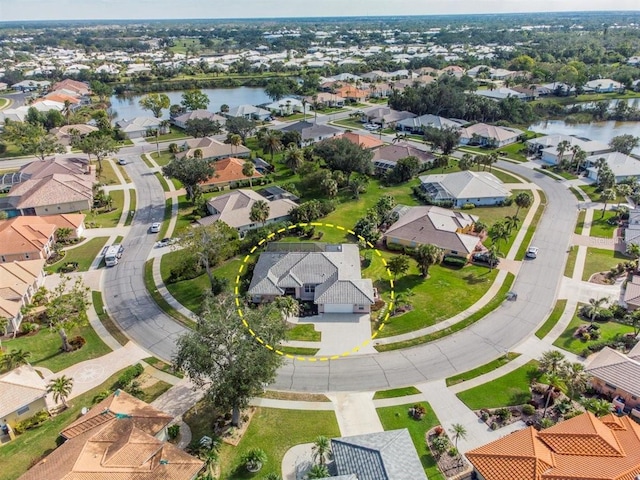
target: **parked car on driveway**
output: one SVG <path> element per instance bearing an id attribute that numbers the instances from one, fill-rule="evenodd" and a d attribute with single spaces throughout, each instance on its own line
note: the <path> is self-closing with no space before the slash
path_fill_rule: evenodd
<path id="1" fill-rule="evenodd" d="M 488 253 L 484 252 L 480 252 L 472 255 L 472 262 L 477 263 L 481 263 L 489 265 L 493 267 L 497 266 L 500 262 L 500 258 L 495 257 L 492 262 Z"/>

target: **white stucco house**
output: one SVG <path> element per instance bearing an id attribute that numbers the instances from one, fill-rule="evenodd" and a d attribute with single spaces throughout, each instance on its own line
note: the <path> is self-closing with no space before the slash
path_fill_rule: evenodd
<path id="1" fill-rule="evenodd" d="M 517 142 L 518 139 L 524 132 L 519 129 L 495 126 L 482 123 L 478 123 L 468 127 L 460 129 L 460 145 L 470 145 L 491 146 L 498 148 Z"/>
<path id="2" fill-rule="evenodd" d="M 589 156 L 602 154 L 611 152 L 611 147 L 605 143 L 584 138 L 560 134 L 552 134 L 528 140 L 526 143 L 528 149 L 531 154 L 535 155 L 543 161 L 553 165 L 558 164 L 563 160 L 559 158 L 559 154 L 557 147 L 561 142 L 566 141 L 569 146 L 563 155 L 563 159 L 570 159 L 573 154 L 571 148 L 573 146 L 577 146 Z"/>
<path id="3" fill-rule="evenodd" d="M 500 205 L 511 193 L 496 176 L 488 172 L 474 172 L 469 170 L 454 173 L 426 175 L 420 177 L 421 187 L 433 202 L 452 202 L 454 207 L 459 208 L 466 204 L 472 204 L 477 206 Z"/>
<path id="4" fill-rule="evenodd" d="M 603 159 L 614 174 L 616 179 L 616 184 L 630 177 L 640 180 L 640 160 L 625 154 L 618 152 L 611 152 L 609 153 L 600 154 L 590 156 L 585 160 L 587 173 L 588 177 L 596 181 L 598 180 L 598 172 L 596 165 L 599 160 Z"/>

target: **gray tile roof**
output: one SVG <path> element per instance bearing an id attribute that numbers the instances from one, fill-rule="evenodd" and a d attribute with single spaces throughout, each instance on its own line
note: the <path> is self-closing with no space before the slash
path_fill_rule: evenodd
<path id="1" fill-rule="evenodd" d="M 321 252 L 280 252 L 268 251 L 261 254 L 255 267 L 252 280 L 248 292 L 253 295 L 282 295 L 285 288 L 294 288 L 309 284 L 316 285 L 314 301 L 319 304 L 333 303 L 338 304 L 371 304 L 374 300 L 374 293 L 371 279 L 361 279 L 359 252 L 357 245 L 343 243 L 338 250 L 329 245 Z"/>
<path id="2" fill-rule="evenodd" d="M 628 357 L 622 353 L 607 347 L 603 348 L 586 367 L 586 371 L 593 376 L 630 394 L 636 396 L 640 396 L 640 362 L 636 359 Z"/>
<path id="3" fill-rule="evenodd" d="M 453 199 L 490 198 L 505 198 L 509 196 L 510 192 L 496 176 L 488 172 L 473 172 L 468 170 L 459 172 L 447 174 L 437 174 L 421 176 L 420 179 L 423 188 L 433 184 L 437 190 L 442 189 Z"/>
<path id="4" fill-rule="evenodd" d="M 300 132 L 303 141 L 308 141 L 322 138 L 326 138 L 334 136 L 342 132 L 341 130 L 327 125 L 313 123 L 305 121 L 299 121 L 282 128 L 282 131 L 296 131 Z"/>
<path id="5" fill-rule="evenodd" d="M 377 433 L 332 439 L 332 450 L 339 475 L 355 474 L 359 480 L 428 480 L 407 429 L 401 429 Z"/>

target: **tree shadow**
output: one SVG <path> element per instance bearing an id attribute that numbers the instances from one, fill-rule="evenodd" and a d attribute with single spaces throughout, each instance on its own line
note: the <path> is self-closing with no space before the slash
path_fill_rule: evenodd
<path id="1" fill-rule="evenodd" d="M 479 284 L 484 283 L 488 280 L 487 279 L 477 275 L 473 273 L 471 273 L 464 276 L 463 279 L 468 285 L 475 285 Z"/>

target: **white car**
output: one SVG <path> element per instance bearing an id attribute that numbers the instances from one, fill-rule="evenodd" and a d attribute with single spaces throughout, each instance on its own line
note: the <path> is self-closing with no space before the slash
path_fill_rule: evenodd
<path id="1" fill-rule="evenodd" d="M 527 251 L 526 253 L 526 257 L 529 258 L 533 259 L 537 258 L 537 256 L 539 252 L 539 248 L 534 246 L 530 246 Z"/>
<path id="2" fill-rule="evenodd" d="M 161 223 L 157 222 L 153 222 L 150 228 L 150 232 L 153 233 L 157 233 L 159 232 L 161 227 Z"/>
<path id="3" fill-rule="evenodd" d="M 121 158 L 119 159 L 118 160 L 118 164 L 121 165 L 126 165 L 127 163 L 127 161 L 125 159 Z"/>

